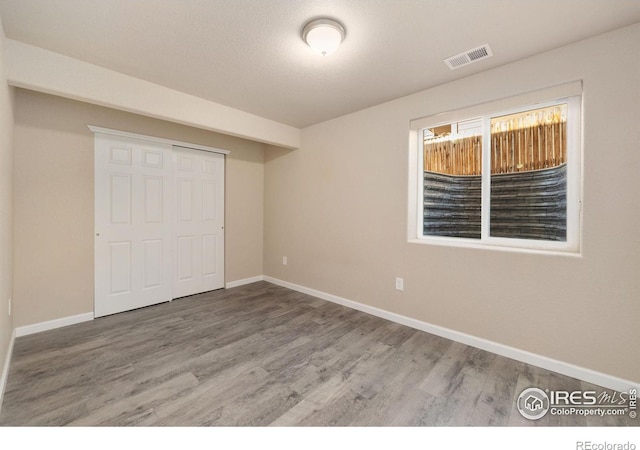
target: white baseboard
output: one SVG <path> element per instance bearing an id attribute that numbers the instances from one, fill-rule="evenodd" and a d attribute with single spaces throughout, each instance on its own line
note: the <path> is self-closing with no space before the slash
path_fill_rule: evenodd
<path id="1" fill-rule="evenodd" d="M 19 337 L 50 330 L 87 321 L 94 320 L 94 312 L 90 312 L 77 315 L 65 317 L 53 320 L 15 328 L 15 333 L 16 337 Z"/>
<path id="2" fill-rule="evenodd" d="M 622 392 L 626 392 L 631 388 L 640 389 L 640 383 L 626 380 L 610 375 L 574 365 L 547 357 L 484 339 L 401 315 L 313 289 L 270 277 L 265 276 L 264 281 L 354 309 L 416 329 L 506 357 L 591 383 L 600 386 Z"/>
<path id="3" fill-rule="evenodd" d="M 11 336 L 5 359 L 2 372 L 0 379 L 0 412 L 2 408 L 3 397 L 8 379 L 9 372 L 13 349 L 16 336 L 15 329 Z"/>
<path id="4" fill-rule="evenodd" d="M 225 288 L 229 289 L 232 288 L 244 285 L 261 281 L 264 281 L 264 277 L 263 275 L 259 275 L 254 277 L 242 279 L 234 281 L 228 282 L 225 284 Z"/>

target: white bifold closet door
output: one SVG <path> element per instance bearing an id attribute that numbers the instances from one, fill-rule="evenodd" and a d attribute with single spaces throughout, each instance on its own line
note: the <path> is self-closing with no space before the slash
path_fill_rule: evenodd
<path id="1" fill-rule="evenodd" d="M 98 317 L 167 301 L 175 298 L 224 287 L 224 155 L 201 151 L 178 148 L 167 144 L 116 136 L 95 134 L 95 283 L 94 314 Z"/>

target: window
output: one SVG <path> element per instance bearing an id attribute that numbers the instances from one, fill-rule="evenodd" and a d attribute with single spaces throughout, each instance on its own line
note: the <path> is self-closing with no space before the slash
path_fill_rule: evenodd
<path id="1" fill-rule="evenodd" d="M 410 236 L 410 241 L 451 245 L 488 246 L 578 253 L 579 249 L 581 131 L 581 83 L 572 83 L 540 92 L 413 121 L 411 127 Z"/>

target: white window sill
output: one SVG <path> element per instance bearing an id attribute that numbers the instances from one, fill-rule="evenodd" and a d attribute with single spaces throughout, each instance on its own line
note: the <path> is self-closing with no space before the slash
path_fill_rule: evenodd
<path id="1" fill-rule="evenodd" d="M 456 238 L 410 238 L 407 242 L 411 244 L 430 245 L 461 248 L 477 249 L 504 252 L 531 254 L 554 256 L 559 256 L 575 258 L 583 258 L 581 251 L 551 249 L 518 247 L 495 244 L 480 243 L 470 239 Z"/>

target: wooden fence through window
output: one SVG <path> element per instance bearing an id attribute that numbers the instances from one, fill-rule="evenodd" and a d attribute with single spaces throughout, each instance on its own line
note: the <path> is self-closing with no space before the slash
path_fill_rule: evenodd
<path id="1" fill-rule="evenodd" d="M 424 149 L 424 171 L 434 172 L 451 175 L 477 175 L 481 174 L 482 164 L 482 139 L 481 135 L 453 140 L 447 140 L 437 139 L 430 142 L 425 140 Z"/>
<path id="2" fill-rule="evenodd" d="M 491 174 L 497 174 L 530 171 L 559 166 L 566 162 L 566 122 L 558 115 L 552 115 L 545 120 L 530 126 L 514 126 L 513 119 L 505 121 L 492 123 L 491 146 Z M 482 167 L 482 136 L 475 136 L 451 140 L 439 138 L 424 141 L 424 170 L 444 174 L 465 176 L 470 175 L 480 175 Z"/>
<path id="3" fill-rule="evenodd" d="M 492 162 L 491 167 L 492 173 L 510 173 L 536 170 L 558 166 L 566 162 L 566 121 L 560 121 L 550 120 L 550 121 L 532 126 L 493 132 L 491 138 L 492 145 L 491 150 Z"/>

